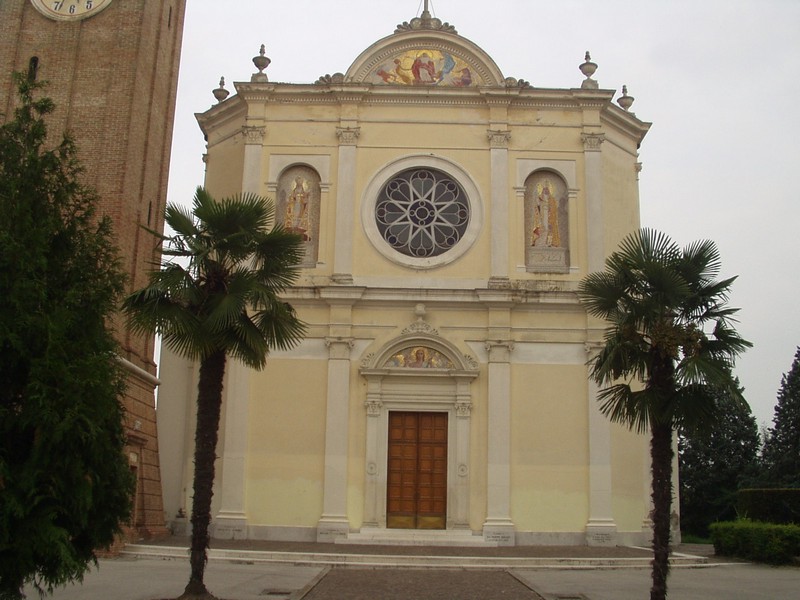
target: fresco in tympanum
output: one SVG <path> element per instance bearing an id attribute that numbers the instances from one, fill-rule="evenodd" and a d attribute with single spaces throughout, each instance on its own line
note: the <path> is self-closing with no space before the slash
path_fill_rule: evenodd
<path id="1" fill-rule="evenodd" d="M 481 84 L 473 70 L 467 63 L 445 51 L 430 49 L 417 49 L 399 54 L 383 62 L 373 71 L 371 79 L 372 83 L 417 86 L 444 86 L 467 87 Z"/>

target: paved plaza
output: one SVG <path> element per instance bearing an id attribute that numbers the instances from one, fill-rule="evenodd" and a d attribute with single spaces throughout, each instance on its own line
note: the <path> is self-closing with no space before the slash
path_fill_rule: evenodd
<path id="1" fill-rule="evenodd" d="M 510 551 L 487 566 L 479 567 L 467 557 L 460 557 L 465 567 L 424 567 L 425 559 L 419 549 L 407 551 L 418 557 L 410 566 L 397 566 L 404 555 L 404 549 L 397 549 L 394 557 L 376 552 L 370 565 L 345 564 L 336 565 L 330 557 L 315 565 L 309 552 L 297 553 L 297 563 L 285 554 L 251 554 L 247 559 L 235 554 L 219 555 L 208 562 L 206 583 L 209 590 L 223 600 L 627 600 L 641 600 L 648 597 L 650 571 L 645 558 L 629 558 L 633 549 L 622 548 L 607 550 L 602 560 L 589 559 L 587 548 L 560 548 L 560 556 L 547 556 L 553 553 L 542 548 L 543 560 L 534 567 L 520 565 Z M 673 568 L 669 582 L 669 598 L 679 600 L 797 600 L 800 588 L 800 567 L 778 567 L 717 560 L 712 556 L 705 562 L 687 562 Z M 179 597 L 190 574 L 186 558 L 147 556 L 134 553 L 103 561 L 85 577 L 83 584 L 57 589 L 53 600 L 157 600 Z M 448 551 L 438 549 L 433 560 Z M 529 557 L 532 551 L 519 549 Z"/>

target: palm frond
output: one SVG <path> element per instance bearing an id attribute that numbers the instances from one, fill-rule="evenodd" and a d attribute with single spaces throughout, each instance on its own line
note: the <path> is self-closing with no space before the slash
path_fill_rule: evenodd
<path id="1" fill-rule="evenodd" d="M 606 320 L 608 324 L 602 349 L 589 363 L 590 375 L 599 384 L 609 386 L 600 393 L 601 409 L 612 419 L 641 430 L 649 422 L 673 425 L 705 416 L 707 407 L 688 405 L 686 398 L 693 395 L 699 398 L 704 386 L 733 390 L 731 370 L 735 357 L 751 345 L 729 325 L 738 309 L 727 306 L 728 294 L 735 277 L 716 280 L 722 268 L 716 244 L 703 239 L 682 249 L 665 235 L 654 230 L 642 229 L 626 237 L 606 261 L 604 272 L 588 274 L 579 284 L 578 294 L 588 313 Z M 639 381 L 644 389 L 639 392 L 619 381 Z"/>
<path id="2" fill-rule="evenodd" d="M 643 432 L 648 429 L 651 419 L 651 411 L 652 403 L 648 400 L 651 394 L 646 390 L 634 390 L 629 384 L 621 383 L 605 388 L 597 394 L 601 412 L 613 422 L 622 424 L 637 432 Z"/>
<path id="3" fill-rule="evenodd" d="M 237 356 L 252 366 L 261 367 L 270 347 L 288 348 L 300 341 L 305 329 L 292 308 L 277 299 L 277 295 L 297 281 L 299 263 L 302 257 L 302 239 L 274 224 L 275 210 L 273 202 L 257 195 L 245 193 L 218 201 L 203 187 L 196 190 L 191 210 L 171 203 L 167 208 L 164 218 L 176 234 L 160 238 L 165 242 L 163 269 L 152 273 L 147 287 L 132 294 L 124 304 L 132 325 L 138 331 L 159 331 L 170 348 L 191 359 L 202 359 L 221 350 Z"/>
<path id="4" fill-rule="evenodd" d="M 177 235 L 187 237 L 193 237 L 198 233 L 193 214 L 189 208 L 175 203 L 168 203 L 165 212 L 165 222 Z"/>

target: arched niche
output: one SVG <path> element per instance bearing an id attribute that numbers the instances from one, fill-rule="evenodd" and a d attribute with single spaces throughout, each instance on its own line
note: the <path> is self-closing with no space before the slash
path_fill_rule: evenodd
<path id="1" fill-rule="evenodd" d="M 296 233 L 302 237 L 304 254 L 301 266 L 308 267 L 315 267 L 318 258 L 320 225 L 321 181 L 319 173 L 313 168 L 305 164 L 294 164 L 283 170 L 278 178 L 276 193 L 277 197 L 276 210 L 277 219 L 289 231 Z"/>
<path id="2" fill-rule="evenodd" d="M 457 348 L 442 338 L 423 321 L 409 327 L 404 334 L 384 346 L 377 352 L 368 354 L 362 362 L 359 374 L 367 380 L 366 413 L 365 498 L 364 527 L 387 527 L 387 499 L 389 428 L 389 415 L 392 411 L 422 413 L 427 412 L 446 413 L 448 418 L 447 437 L 447 504 L 446 529 L 469 529 L 470 423 L 472 404 L 471 382 L 478 376 L 477 362 L 472 358 L 459 352 Z"/>

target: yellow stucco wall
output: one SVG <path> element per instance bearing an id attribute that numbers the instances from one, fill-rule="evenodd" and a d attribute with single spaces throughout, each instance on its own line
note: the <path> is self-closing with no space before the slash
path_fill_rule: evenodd
<path id="1" fill-rule="evenodd" d="M 282 526 L 315 526 L 321 512 L 323 474 L 326 364 L 322 361 L 271 359 L 263 372 L 253 373 L 249 411 L 246 504 L 248 516 L 253 524 L 268 524 Z"/>
<path id="2" fill-rule="evenodd" d="M 580 366 L 550 365 L 520 365 L 512 368 L 512 517 L 519 530 L 538 531 L 577 531 L 584 526 L 588 515 L 587 499 L 588 473 L 586 463 L 588 454 L 587 437 L 588 429 L 585 396 L 585 369 Z"/>

